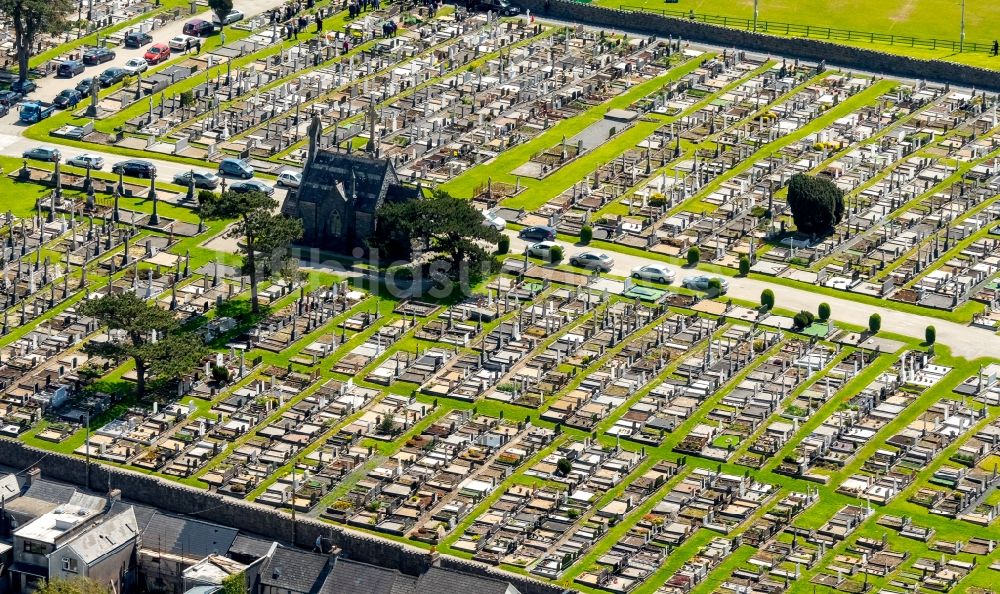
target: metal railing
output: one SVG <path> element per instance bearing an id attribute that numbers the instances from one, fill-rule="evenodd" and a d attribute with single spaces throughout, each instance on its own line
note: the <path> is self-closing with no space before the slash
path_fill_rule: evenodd
<path id="1" fill-rule="evenodd" d="M 988 53 L 992 51 L 992 44 L 967 41 L 963 43 L 959 41 L 934 38 L 925 38 L 894 34 L 862 31 L 775 21 L 757 20 L 755 30 L 753 18 L 736 17 L 698 13 L 690 11 L 662 9 L 631 5 L 619 5 L 620 10 L 651 13 L 703 23 L 782 36 L 795 37 L 874 44 L 881 44 L 933 50 L 947 50 L 955 52 L 979 52 Z"/>

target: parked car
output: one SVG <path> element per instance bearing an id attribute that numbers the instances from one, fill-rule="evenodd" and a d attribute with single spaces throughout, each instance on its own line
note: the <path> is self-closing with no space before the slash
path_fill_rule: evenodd
<path id="1" fill-rule="evenodd" d="M 173 179 L 174 183 L 184 186 L 188 186 L 190 182 L 193 173 L 194 182 L 195 188 L 214 189 L 220 184 L 220 179 L 216 174 L 209 172 L 186 171 L 176 174 Z"/>
<path id="2" fill-rule="evenodd" d="M 551 249 L 557 245 L 554 241 L 542 241 L 528 246 L 528 256 L 540 258 L 547 261 L 550 259 Z"/>
<path id="3" fill-rule="evenodd" d="M 243 12 L 234 8 L 229 11 L 224 19 L 220 21 L 217 15 L 213 11 L 212 18 L 213 26 L 218 28 L 223 25 L 230 25 L 246 18 Z"/>
<path id="4" fill-rule="evenodd" d="M 91 87 L 93 86 L 95 77 L 86 77 L 79 82 L 76 86 L 76 90 L 80 92 L 82 96 L 88 96 L 91 92 Z"/>
<path id="5" fill-rule="evenodd" d="M 18 80 L 11 84 L 10 90 L 19 93 L 23 96 L 36 90 L 38 85 L 33 81 L 29 79 L 24 80 Z"/>
<path id="6" fill-rule="evenodd" d="M 156 65 L 169 59 L 171 54 L 170 48 L 167 44 L 157 43 L 149 47 L 143 56 L 146 62 L 150 65 Z"/>
<path id="7" fill-rule="evenodd" d="M 604 272 L 610 272 L 615 262 L 607 253 L 594 251 L 584 251 L 573 256 L 569 259 L 571 265 L 592 270 L 600 270 Z"/>
<path id="8" fill-rule="evenodd" d="M 42 146 L 26 150 L 23 154 L 23 158 L 50 162 L 56 162 L 60 160 L 61 154 L 59 150 L 53 147 L 48 147 Z"/>
<path id="9" fill-rule="evenodd" d="M 88 66 L 99 65 L 111 61 L 116 57 L 116 53 L 111 49 L 103 47 L 95 47 L 86 50 L 83 55 L 83 63 Z"/>
<path id="10" fill-rule="evenodd" d="M 9 114 L 10 110 L 10 107 L 4 104 L 0 103 L 0 117 L 3 117 Z"/>
<path id="11" fill-rule="evenodd" d="M 132 159 L 120 162 L 113 165 L 111 171 L 116 174 L 121 173 L 128 176 L 144 178 L 150 178 L 154 177 L 156 173 L 156 169 L 154 164 L 148 161 L 137 159 Z"/>
<path id="12" fill-rule="evenodd" d="M 186 35 L 189 35 L 197 37 L 204 37 L 210 35 L 214 32 L 215 27 L 211 22 L 200 19 L 193 19 L 184 24 L 182 32 Z"/>
<path id="13" fill-rule="evenodd" d="M 290 188 L 299 188 L 302 180 L 302 173 L 297 171 L 282 171 L 277 177 L 277 185 Z"/>
<path id="14" fill-rule="evenodd" d="M 83 98 L 82 94 L 74 88 L 75 89 L 64 89 L 54 98 L 53 102 L 55 106 L 61 109 L 70 109 L 77 106 L 77 105 Z"/>
<path id="15" fill-rule="evenodd" d="M 522 239 L 534 240 L 539 241 L 554 240 L 556 236 L 556 231 L 554 228 L 547 226 L 535 226 L 531 227 L 526 227 L 519 232 L 518 237 Z"/>
<path id="16" fill-rule="evenodd" d="M 71 78 L 84 72 L 85 68 L 83 62 L 73 60 L 62 62 L 57 68 L 56 74 L 58 77 Z"/>
<path id="17" fill-rule="evenodd" d="M 254 173 L 254 169 L 245 160 L 234 158 L 225 158 L 220 162 L 218 171 L 220 175 L 230 176 L 245 179 L 249 179 L 253 177 Z"/>
<path id="18" fill-rule="evenodd" d="M 85 169 L 98 170 L 102 169 L 104 165 L 104 160 L 102 157 L 95 155 L 83 154 L 71 158 L 67 160 L 67 164 L 73 166 L 80 167 Z"/>
<path id="19" fill-rule="evenodd" d="M 274 191 L 274 188 L 258 180 L 245 180 L 247 181 L 237 182 L 229 186 L 227 190 L 237 193 L 259 192 L 269 196 L 273 195 Z"/>
<path id="20" fill-rule="evenodd" d="M 668 284 L 673 282 L 676 276 L 674 271 L 665 265 L 661 264 L 649 264 L 632 268 L 631 275 L 633 278 L 655 282 Z"/>
<path id="21" fill-rule="evenodd" d="M 148 68 L 148 64 L 143 58 L 131 58 L 121 67 L 130 75 L 134 75 L 146 71 Z"/>
<path id="22" fill-rule="evenodd" d="M 195 43 L 197 38 L 187 35 L 178 35 L 168 40 L 168 46 L 175 51 L 188 51 Z"/>
<path id="23" fill-rule="evenodd" d="M 5 91 L 0 91 L 0 103 L 8 108 L 20 102 L 23 98 L 23 94 L 10 90 Z"/>
<path id="24" fill-rule="evenodd" d="M 152 42 L 152 36 L 145 32 L 134 30 L 129 32 L 125 35 L 124 42 L 124 47 L 132 49 L 137 49 L 147 44 Z"/>
<path id="25" fill-rule="evenodd" d="M 506 220 L 491 212 L 487 211 L 483 213 L 484 219 L 483 225 L 494 227 L 498 231 L 504 231 L 506 227 Z"/>
<path id="26" fill-rule="evenodd" d="M 708 290 L 710 281 L 712 278 L 719 279 L 722 293 L 726 293 L 729 287 L 729 283 L 725 278 L 718 276 L 699 275 L 685 278 L 682 282 L 682 286 L 686 288 L 698 290 Z"/>
<path id="27" fill-rule="evenodd" d="M 118 67 L 109 67 L 102 72 L 99 76 L 99 81 L 102 87 L 109 87 L 124 80 L 128 73 L 125 69 Z"/>

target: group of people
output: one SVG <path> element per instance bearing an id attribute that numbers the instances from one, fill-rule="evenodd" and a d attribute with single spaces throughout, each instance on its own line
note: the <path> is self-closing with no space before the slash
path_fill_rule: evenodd
<path id="1" fill-rule="evenodd" d="M 363 12 L 369 10 L 370 7 L 373 10 L 379 10 L 381 6 L 381 0 L 350 0 L 347 6 L 349 13 L 349 17 L 353 19 L 358 16 Z"/>
<path id="2" fill-rule="evenodd" d="M 390 19 L 382 23 L 382 32 L 383 38 L 387 38 L 396 36 L 398 28 L 398 25 L 391 19 Z"/>

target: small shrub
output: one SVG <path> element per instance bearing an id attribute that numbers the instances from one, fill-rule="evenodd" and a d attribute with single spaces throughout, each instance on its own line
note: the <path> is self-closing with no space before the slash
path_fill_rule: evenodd
<path id="1" fill-rule="evenodd" d="M 877 334 L 881 327 L 881 316 L 877 313 L 870 315 L 868 325 L 869 331 L 873 334 Z"/>
<path id="2" fill-rule="evenodd" d="M 510 237 L 506 235 L 501 235 L 498 241 L 497 253 L 501 255 L 508 253 L 510 248 Z"/>
<path id="3" fill-rule="evenodd" d="M 213 366 L 211 370 L 212 377 L 215 382 L 222 384 L 228 383 L 230 379 L 230 373 L 228 369 L 224 366 Z"/>
<path id="4" fill-rule="evenodd" d="M 581 243 L 585 244 L 589 244 L 593 237 L 593 229 L 589 226 L 583 226 L 580 231 L 580 239 Z"/>
<path id="5" fill-rule="evenodd" d="M 818 319 L 825 322 L 829 320 L 831 313 L 831 306 L 827 303 L 824 302 L 819 304 L 818 309 Z"/>
<path id="6" fill-rule="evenodd" d="M 761 292 L 760 300 L 761 306 L 769 310 L 773 309 L 775 302 L 775 295 L 771 289 L 766 289 Z"/>
<path id="7" fill-rule="evenodd" d="M 936 328 L 932 325 L 928 325 L 925 330 L 925 340 L 928 346 L 935 344 L 936 340 Z"/>
<path id="8" fill-rule="evenodd" d="M 741 256 L 739 263 L 739 272 L 741 276 L 745 277 L 749 274 L 750 270 L 750 259 L 746 256 Z"/>
<path id="9" fill-rule="evenodd" d="M 815 316 L 810 312 L 802 310 L 792 318 L 796 328 L 803 329 L 807 328 L 812 325 L 815 320 Z"/>
<path id="10" fill-rule="evenodd" d="M 557 246 L 553 246 L 549 252 L 551 263 L 557 263 L 562 261 L 564 256 L 563 249 L 561 246 L 555 245 Z"/>
<path id="11" fill-rule="evenodd" d="M 566 476 L 571 472 L 572 468 L 572 463 L 567 458 L 563 457 L 557 461 L 557 470 L 562 476 Z"/>
<path id="12" fill-rule="evenodd" d="M 697 246 L 693 246 L 687 250 L 687 262 L 689 266 L 695 266 L 699 263 L 700 259 L 700 250 Z"/>

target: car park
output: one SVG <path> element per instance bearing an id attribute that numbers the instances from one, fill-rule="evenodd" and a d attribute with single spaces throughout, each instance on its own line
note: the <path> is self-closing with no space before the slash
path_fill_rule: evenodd
<path id="1" fill-rule="evenodd" d="M 143 58 L 131 58 L 121 67 L 130 75 L 135 75 L 147 70 L 149 65 Z"/>
<path id="2" fill-rule="evenodd" d="M 297 188 L 300 186 L 302 179 L 302 173 L 297 171 L 283 171 L 277 175 L 277 185 L 290 188 Z"/>
<path id="3" fill-rule="evenodd" d="M 220 175 L 235 177 L 243 179 L 249 179 L 253 177 L 254 173 L 253 167 L 243 160 L 236 158 L 225 158 L 220 162 L 218 171 Z"/>
<path id="4" fill-rule="evenodd" d="M 152 42 L 152 36 L 145 32 L 134 30 L 127 33 L 124 38 L 124 48 L 137 49 L 145 45 Z"/>
<path id="5" fill-rule="evenodd" d="M 64 89 L 54 98 L 53 102 L 59 109 L 69 109 L 75 107 L 82 99 L 82 94 L 74 88 L 75 89 Z"/>
<path id="6" fill-rule="evenodd" d="M 550 259 L 552 248 L 558 245 L 553 241 L 543 241 L 530 245 L 527 250 L 529 256 L 543 259 L 547 261 Z"/>
<path id="7" fill-rule="evenodd" d="M 100 74 L 98 78 L 101 86 L 104 87 L 109 87 L 123 81 L 128 74 L 128 72 L 122 68 L 118 67 L 109 67 Z"/>
<path id="8" fill-rule="evenodd" d="M 682 282 L 682 286 L 686 288 L 705 291 L 709 289 L 711 279 L 718 279 L 720 282 L 721 293 L 725 293 L 728 291 L 729 285 L 728 281 L 724 278 L 719 276 L 699 275 L 685 278 Z"/>
<path id="9" fill-rule="evenodd" d="M 274 192 L 274 188 L 258 180 L 245 180 L 247 181 L 237 182 L 228 187 L 229 191 L 236 193 L 241 193 L 260 192 L 270 197 Z"/>
<path id="10" fill-rule="evenodd" d="M 518 237 L 522 239 L 534 240 L 539 241 L 554 240 L 556 236 L 556 231 L 554 228 L 547 226 L 532 226 L 520 230 Z"/>
<path id="11" fill-rule="evenodd" d="M 83 63 L 89 66 L 102 64 L 114 60 L 116 53 L 108 48 L 100 47 L 86 49 L 83 55 Z"/>
<path id="12" fill-rule="evenodd" d="M 57 77 L 71 78 L 84 72 L 85 68 L 82 62 L 74 60 L 70 60 L 61 63 L 57 68 L 56 73 Z"/>
<path id="13" fill-rule="evenodd" d="M 133 177 L 148 178 L 154 177 L 156 173 L 155 165 L 151 162 L 139 159 L 131 159 L 117 163 L 112 167 L 111 171 L 116 174 L 121 173 L 125 175 Z"/>
<path id="14" fill-rule="evenodd" d="M 47 147 L 43 146 L 30 149 L 23 152 L 23 158 L 51 162 L 56 162 L 60 160 L 61 154 L 59 150 L 53 147 Z"/>
<path id="15" fill-rule="evenodd" d="M 104 165 L 104 160 L 101 156 L 86 154 L 81 154 L 67 160 L 67 164 L 85 169 L 98 170 L 102 169 Z"/>
<path id="16" fill-rule="evenodd" d="M 592 270 L 598 270 L 606 272 L 610 272 L 614 264 L 614 260 L 607 254 L 603 252 L 591 251 L 584 251 L 572 256 L 569 261 L 571 265 Z"/>
<path id="17" fill-rule="evenodd" d="M 636 279 L 668 284 L 673 282 L 676 277 L 675 272 L 665 265 L 656 263 L 639 266 L 632 269 L 631 276 Z"/>
<path id="18" fill-rule="evenodd" d="M 220 178 L 215 174 L 211 172 L 185 171 L 175 175 L 173 179 L 174 183 L 185 186 L 189 185 L 193 176 L 195 188 L 214 189 L 220 184 Z"/>
<path id="19" fill-rule="evenodd" d="M 157 43 L 148 48 L 144 55 L 144 58 L 149 65 L 156 65 L 169 59 L 171 54 L 170 46 L 162 43 Z"/>

